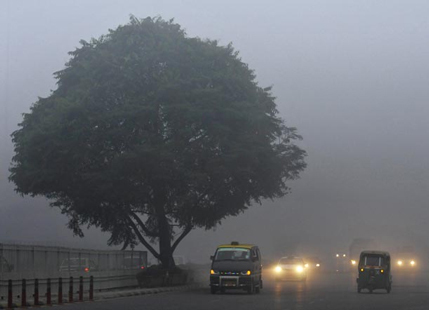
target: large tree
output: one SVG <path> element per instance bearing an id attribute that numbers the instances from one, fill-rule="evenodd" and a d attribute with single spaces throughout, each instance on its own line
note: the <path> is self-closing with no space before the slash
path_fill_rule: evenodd
<path id="1" fill-rule="evenodd" d="M 254 73 L 241 59 L 231 45 L 221 46 L 215 41 L 189 37 L 178 24 L 158 18 L 138 19 L 132 16 L 129 23 L 89 42 L 81 41 L 81 47 L 70 53 L 71 58 L 63 70 L 55 73 L 58 88 L 46 98 L 40 98 L 24 116 L 19 129 L 12 134 L 16 153 L 10 169 L 10 180 L 16 184 L 16 190 L 23 195 L 45 196 L 69 218 L 69 227 L 78 235 L 83 236 L 81 225 L 96 226 L 111 234 L 110 244 L 134 245 L 140 242 L 166 267 L 174 265 L 172 254 L 181 240 L 195 227 L 210 229 L 220 223 L 225 217 L 234 216 L 247 209 L 252 203 L 283 196 L 289 191 L 286 181 L 296 178 L 305 167 L 305 152 L 293 142 L 299 138 L 294 128 L 288 128 L 279 116 L 271 89 L 258 86 Z M 153 243 L 159 243 L 159 252 L 154 248 Z"/>

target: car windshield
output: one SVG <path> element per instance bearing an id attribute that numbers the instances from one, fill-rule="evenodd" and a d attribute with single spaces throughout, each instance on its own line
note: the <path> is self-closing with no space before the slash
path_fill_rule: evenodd
<path id="1" fill-rule="evenodd" d="M 301 259 L 297 258 L 289 258 L 288 257 L 280 259 L 279 264 L 301 264 L 304 262 Z"/>
<path id="2" fill-rule="evenodd" d="M 249 249 L 239 248 L 219 248 L 216 253 L 215 258 L 216 261 L 224 261 L 229 260 L 234 261 L 245 260 L 249 260 L 250 258 L 250 251 Z"/>

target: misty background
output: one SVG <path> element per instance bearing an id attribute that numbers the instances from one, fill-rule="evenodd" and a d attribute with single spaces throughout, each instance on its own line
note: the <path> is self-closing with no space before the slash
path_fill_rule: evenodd
<path id="1" fill-rule="evenodd" d="M 188 36 L 216 39 L 224 46 L 231 42 L 242 58 L 254 70 L 261 87 L 272 86 L 280 115 L 305 138 L 298 144 L 308 152 L 308 166 L 299 180 L 290 182 L 291 193 L 284 198 L 255 205 L 238 217 L 228 218 L 213 231 L 195 230 L 178 246 L 177 254 L 184 255 L 192 262 L 207 262 L 217 245 L 235 240 L 259 244 L 263 254 L 273 257 L 286 254 L 311 254 L 327 257 L 334 251 L 346 251 L 353 238 L 371 237 L 379 241 L 383 249 L 392 250 L 395 246 L 413 244 L 425 250 L 429 247 L 429 205 L 428 201 L 429 185 L 429 86 L 429 3 L 425 1 L 362 1 L 342 0 L 253 1 L 247 0 L 189 1 L 131 0 L 112 1 L 102 0 L 1 0 L 0 6 L 0 241 L 104 249 L 109 236 L 94 228 L 87 230 L 84 240 L 73 236 L 66 226 L 67 218 L 41 198 L 21 197 L 14 192 L 14 185 L 7 181 L 13 150 L 10 135 L 37 98 L 49 96 L 56 87 L 53 73 L 62 69 L 70 57 L 67 53 L 80 46 L 79 40 L 97 38 L 120 25 L 128 23 L 130 14 L 140 18 L 159 16 L 167 20 L 172 18 L 187 31 Z"/>

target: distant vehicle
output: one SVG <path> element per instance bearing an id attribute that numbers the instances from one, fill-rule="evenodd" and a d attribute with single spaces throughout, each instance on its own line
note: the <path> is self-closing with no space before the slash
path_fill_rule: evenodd
<path id="1" fill-rule="evenodd" d="M 350 271 L 349 265 L 349 261 L 348 254 L 347 255 L 346 251 L 337 251 L 333 256 L 335 273 L 336 272 L 340 272 L 338 273 L 346 272 Z"/>
<path id="2" fill-rule="evenodd" d="M 248 244 L 240 244 L 237 242 L 231 242 L 231 244 L 226 244 L 218 246 L 214 255 L 210 257 L 212 261 L 210 273 L 210 281 L 211 293 L 214 294 L 219 291 L 222 293 L 227 289 L 241 289 L 245 290 L 250 294 L 259 293 L 263 286 L 262 275 L 261 254 L 259 249 L 256 245 Z"/>
<path id="3" fill-rule="evenodd" d="M 321 260 L 317 257 L 313 256 L 312 257 L 308 257 L 304 258 L 305 267 L 309 270 L 321 270 L 322 266 Z"/>
<path id="4" fill-rule="evenodd" d="M 275 278 L 277 281 L 284 280 L 298 280 L 305 281 L 306 279 L 307 273 L 304 260 L 300 257 L 294 256 L 286 256 L 288 257 L 283 257 L 279 260 L 277 265 L 275 268 Z"/>
<path id="5" fill-rule="evenodd" d="M 385 289 L 389 294 L 392 286 L 391 265 L 391 260 L 389 252 L 375 251 L 363 251 L 360 255 L 359 263 L 357 268 L 358 268 L 357 288 L 357 292 L 360 293 L 362 289 L 367 289 L 371 293 L 377 289 Z"/>
<path id="6" fill-rule="evenodd" d="M 370 238 L 355 238 L 351 243 L 349 247 L 349 250 L 348 257 L 352 270 L 356 270 L 355 269 L 359 260 L 360 254 L 363 251 L 375 250 L 378 248 L 375 240 Z"/>
<path id="7" fill-rule="evenodd" d="M 12 272 L 14 270 L 14 266 L 7 261 L 3 256 L 0 256 L 0 272 Z"/>
<path id="8" fill-rule="evenodd" d="M 395 254 L 395 268 L 399 270 L 410 270 L 418 268 L 419 266 L 417 259 L 417 255 L 413 246 L 404 246 L 399 248 Z"/>
<path id="9" fill-rule="evenodd" d="M 86 272 L 95 271 L 99 270 L 97 265 L 94 261 L 87 258 L 71 258 L 69 259 L 64 259 L 61 264 L 59 270 L 61 272 L 69 272 L 67 271 L 74 272 Z"/>

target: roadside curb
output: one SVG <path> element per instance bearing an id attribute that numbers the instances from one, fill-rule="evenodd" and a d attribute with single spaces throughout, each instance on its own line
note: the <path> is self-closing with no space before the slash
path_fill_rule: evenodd
<path id="1" fill-rule="evenodd" d="M 201 283 L 196 283 L 194 284 L 168 287 L 148 288 L 139 288 L 123 291 L 119 290 L 117 291 L 97 293 L 94 297 L 94 300 L 100 300 L 127 297 L 145 295 L 162 293 L 167 292 L 182 291 L 195 289 L 202 288 L 208 286 Z"/>

